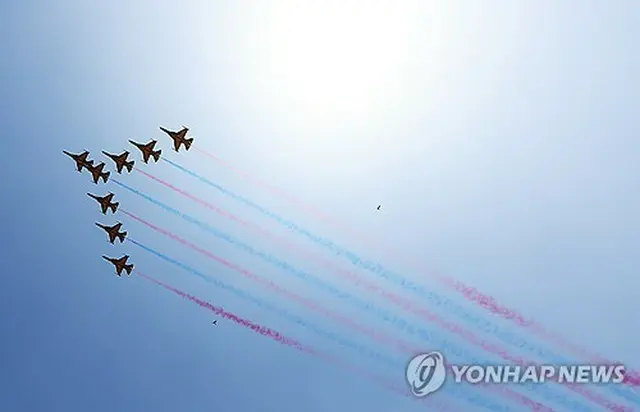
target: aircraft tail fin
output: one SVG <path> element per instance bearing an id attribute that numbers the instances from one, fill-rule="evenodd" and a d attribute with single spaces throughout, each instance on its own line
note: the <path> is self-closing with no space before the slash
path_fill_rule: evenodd
<path id="1" fill-rule="evenodd" d="M 159 161 L 161 154 L 161 150 L 156 150 L 158 151 L 153 151 L 151 154 L 154 159 L 156 162 Z"/>
<path id="2" fill-rule="evenodd" d="M 113 211 L 111 212 L 115 214 L 119 205 L 119 203 L 120 202 L 110 203 L 109 208 Z"/>
<path id="3" fill-rule="evenodd" d="M 119 238 L 121 243 L 123 243 L 127 235 L 127 234 L 126 230 L 125 232 L 118 233 L 118 238 Z"/>
<path id="4" fill-rule="evenodd" d="M 184 141 L 185 149 L 188 151 L 192 144 L 194 139 L 192 138 L 185 138 Z"/>
<path id="5" fill-rule="evenodd" d="M 125 265 L 124 268 L 128 275 L 130 276 L 132 272 L 134 265 L 132 264 L 128 264 L 130 265 Z"/>
<path id="6" fill-rule="evenodd" d="M 125 167 L 129 173 L 132 171 L 134 165 L 134 161 L 133 160 L 129 162 L 125 162 L 124 167 L 125 165 Z"/>

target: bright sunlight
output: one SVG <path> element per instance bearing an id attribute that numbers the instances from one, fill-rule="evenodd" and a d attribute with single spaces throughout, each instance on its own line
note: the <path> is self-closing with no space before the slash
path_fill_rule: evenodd
<path id="1" fill-rule="evenodd" d="M 265 92 L 289 110 L 311 116 L 340 118 L 345 116 L 381 114 L 384 110 L 392 109 L 400 96 L 407 93 L 409 75 L 416 67 L 416 56 L 429 57 L 436 36 L 420 36 L 420 31 L 428 32 L 435 27 L 418 9 L 432 2 L 331 0 L 317 1 L 292 1 L 273 1 L 261 14 L 259 59 L 261 66 L 255 68 Z M 424 43 L 416 45 L 416 37 Z M 436 10 L 429 10 L 433 16 Z"/>
<path id="2" fill-rule="evenodd" d="M 409 146 L 405 132 L 424 120 L 424 113 L 442 101 L 442 74 L 450 70 L 452 38 L 450 27 L 443 23 L 452 20 L 446 16 L 457 9 L 442 2 L 423 0 L 322 0 L 264 0 L 251 3 L 251 7 L 233 7 L 233 16 L 225 21 L 228 54 L 225 61 L 230 70 L 227 79 L 238 85 L 234 90 L 236 102 L 252 102 L 244 109 L 271 136 L 261 144 L 290 168 L 296 162 L 327 174 L 346 176 L 357 168 L 361 174 L 374 164 L 373 158 L 389 157 L 390 151 Z M 211 23 L 203 20 L 203 39 L 211 38 Z M 332 158 L 331 166 L 325 161 Z"/>

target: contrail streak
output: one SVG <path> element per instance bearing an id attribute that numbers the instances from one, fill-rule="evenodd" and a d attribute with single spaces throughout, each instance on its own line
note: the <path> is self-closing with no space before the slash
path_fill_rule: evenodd
<path id="1" fill-rule="evenodd" d="M 568 350 L 574 354 L 599 364 L 620 364 L 621 362 L 609 360 L 583 346 L 570 342 L 559 334 L 548 330 L 541 324 L 531 318 L 527 319 L 515 309 L 511 309 L 500 303 L 493 297 L 483 293 L 473 287 L 466 285 L 462 282 L 451 277 L 425 270 L 415 260 L 403 257 L 402 261 L 410 261 L 414 269 L 429 275 L 485 310 L 509 320 L 518 326 L 528 330 L 536 335 Z M 199 152 L 256 185 L 286 200 L 322 221 L 339 230 L 347 233 L 369 247 L 373 245 L 391 255 L 398 261 L 400 253 L 390 245 L 377 242 L 375 237 L 356 231 L 326 214 L 319 211 L 312 206 L 300 200 L 291 194 L 269 183 L 250 174 L 214 155 L 198 147 Z M 625 376 L 625 383 L 631 386 L 640 386 L 640 370 L 627 370 Z"/>
<path id="2" fill-rule="evenodd" d="M 529 329 L 540 336 L 548 339 L 570 351 L 598 363 L 605 363 L 616 364 L 621 363 L 605 359 L 600 355 L 580 345 L 569 342 L 558 334 L 549 331 L 538 322 L 532 319 L 527 319 L 515 309 L 511 309 L 497 302 L 495 298 L 485 294 L 476 289 L 448 276 L 432 273 L 431 276 L 435 277 L 446 285 L 452 288 L 482 308 L 512 321 L 517 325 Z M 312 206 L 289 193 L 237 167 L 217 156 L 203 149 L 197 148 L 198 151 L 214 161 L 256 185 L 282 198 L 331 226 L 356 238 L 365 245 L 373 245 L 398 259 L 399 252 L 389 245 L 376 242 L 376 237 L 357 231 L 325 213 L 321 212 Z M 633 371 L 634 379 L 640 380 L 640 371 Z M 419 265 L 413 261 L 415 270 Z M 419 268 L 422 272 L 430 272 L 423 269 Z"/>
<path id="3" fill-rule="evenodd" d="M 278 308 L 271 304 L 255 297 L 245 291 L 224 283 L 212 277 L 202 273 L 179 261 L 155 250 L 133 239 L 128 239 L 131 243 L 151 253 L 160 258 L 181 268 L 186 271 L 203 279 L 242 298 L 250 301 L 265 309 L 273 311 L 285 318 L 294 323 L 310 329 L 317 334 L 340 344 L 354 348 L 358 352 L 366 354 L 363 350 L 360 350 L 357 344 L 349 343 L 349 341 L 338 337 L 334 334 L 325 331 L 310 323 L 298 316 L 293 315 L 282 309 Z M 462 389 L 468 389 L 456 385 L 447 391 L 451 396 L 453 390 L 458 398 L 464 397 L 466 401 L 473 403 L 477 406 L 484 407 L 488 405 L 494 405 L 491 401 L 479 394 L 474 394 L 462 393 Z M 519 394 L 510 394 L 512 399 L 520 399 Z M 499 405 L 493 410 L 500 410 Z M 404 394 L 407 393 L 400 391 Z"/>
<path id="4" fill-rule="evenodd" d="M 401 351 L 413 354 L 424 352 L 424 348 L 415 347 L 408 343 L 401 340 L 376 331 L 359 323 L 352 320 L 351 318 L 325 308 L 316 302 L 284 289 L 280 287 L 267 278 L 259 276 L 186 240 L 175 234 L 167 230 L 153 224 L 127 211 L 121 210 L 122 213 L 156 231 L 189 248 L 233 270 L 263 286 L 268 288 L 290 300 L 298 303 L 313 311 L 320 313 L 335 321 L 353 329 L 367 336 L 380 343 L 394 346 Z M 536 410 L 553 410 L 540 403 L 533 401 L 521 395 L 519 397 L 519 402 Z M 497 389 L 496 387 L 487 385 L 491 389 Z"/>
<path id="5" fill-rule="evenodd" d="M 354 321 L 351 317 L 340 314 L 325 307 L 326 306 L 285 289 L 279 286 L 266 277 L 258 275 L 236 264 L 190 242 L 170 231 L 156 225 L 128 211 L 121 210 L 122 213 L 169 238 L 228 268 L 253 281 L 262 286 L 267 288 L 291 301 L 298 303 L 313 311 L 321 314 L 335 321 L 351 328 L 371 338 L 379 343 L 393 346 L 403 352 L 407 352 L 413 354 L 421 352 L 425 348 L 419 348 L 399 339 L 381 333 Z"/>
<path id="6" fill-rule="evenodd" d="M 160 286 L 189 301 L 222 317 L 263 336 L 307 354 L 313 355 L 329 362 L 333 364 L 360 374 L 393 391 L 406 397 L 410 397 L 410 395 L 389 382 L 379 377 L 373 375 L 354 366 L 349 365 L 343 361 L 324 353 L 318 351 L 310 346 L 304 345 L 295 339 L 287 337 L 281 333 L 272 329 L 241 317 L 220 307 L 214 305 L 209 302 L 196 297 L 167 284 L 141 272 L 136 270 L 137 275 Z M 450 407 L 432 399 L 432 406 L 436 407 L 441 411 L 454 411 Z"/>
<path id="7" fill-rule="evenodd" d="M 423 328 L 417 327 L 383 309 L 349 294 L 338 290 L 335 286 L 329 284 L 320 278 L 298 270 L 285 262 L 280 261 L 272 256 L 260 252 L 230 236 L 211 227 L 186 214 L 185 214 L 122 183 L 114 180 L 115 183 L 172 213 L 190 222 L 195 224 L 218 237 L 239 247 L 253 255 L 259 257 L 292 274 L 340 298 L 345 299 L 358 307 L 374 314 L 386 321 L 390 321 L 397 327 L 419 337 L 424 341 L 428 342 L 433 341 L 430 333 Z M 480 363 L 479 358 L 470 354 L 465 350 L 446 340 L 440 340 L 436 346 L 431 342 L 432 347 L 445 348 L 450 352 L 465 358 L 465 363 Z M 544 396 L 555 400 L 576 409 L 575 404 L 569 400 L 566 396 L 557 394 L 546 386 L 533 385 L 528 388 L 530 390 L 544 392 Z M 443 325 L 449 325 L 450 330 L 466 338 L 460 331 L 465 331 L 458 326 L 438 317 Z M 569 389 L 579 392 L 583 388 L 575 388 L 570 386 Z M 530 363 L 514 357 L 515 361 L 521 363 Z M 496 350 L 496 354 L 505 357 L 505 353 Z M 609 401 L 598 399 L 601 403 Z M 584 391 L 591 395 L 591 391 Z M 470 341 L 477 344 L 478 342 Z"/>
<path id="8" fill-rule="evenodd" d="M 505 343 L 519 348 L 526 349 L 544 359 L 550 359 L 553 363 L 564 364 L 571 363 L 548 350 L 534 346 L 529 342 L 508 332 L 501 331 L 497 325 L 492 325 L 490 321 L 478 318 L 470 314 L 463 308 L 448 299 L 413 282 L 404 278 L 400 275 L 385 268 L 379 263 L 364 260 L 354 253 L 310 232 L 243 197 L 232 192 L 213 182 L 167 159 L 163 159 L 172 166 L 200 180 L 208 185 L 257 210 L 287 227 L 301 234 L 338 255 L 344 255 L 354 264 L 395 283 L 427 300 L 451 307 L 463 320 L 477 319 L 474 326 L 479 327 L 483 324 L 485 330 L 492 329 L 492 333 Z M 640 400 L 636 394 L 617 386 L 606 386 L 614 393 L 634 403 L 640 404 Z M 591 400 L 607 407 L 608 402 L 599 395 L 578 387 L 573 387 L 572 390 L 582 394 Z M 634 387 L 633 378 L 627 380 L 625 375 L 625 383 Z M 613 404 L 608 406 L 615 408 L 619 406 Z"/>

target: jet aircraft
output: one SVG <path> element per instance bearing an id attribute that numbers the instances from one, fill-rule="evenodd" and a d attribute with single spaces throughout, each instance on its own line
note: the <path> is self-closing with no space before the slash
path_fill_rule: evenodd
<path id="1" fill-rule="evenodd" d="M 96 184 L 98 184 L 100 178 L 102 178 L 104 182 L 105 183 L 106 183 L 109 177 L 110 173 L 109 171 L 103 172 L 104 166 L 105 168 L 105 164 L 106 163 L 102 162 L 95 166 L 91 165 L 86 166 L 89 171 L 91 172 L 93 181 Z"/>
<path id="2" fill-rule="evenodd" d="M 173 139 L 174 147 L 174 151 L 178 152 L 181 145 L 184 145 L 186 151 L 188 151 L 192 144 L 194 139 L 192 138 L 185 138 L 189 130 L 185 125 L 180 131 L 174 132 L 176 131 L 171 131 L 161 126 L 159 128 Z"/>
<path id="3" fill-rule="evenodd" d="M 120 277 L 122 276 L 122 270 L 126 271 L 127 275 L 130 276 L 134 267 L 134 264 L 127 264 L 127 260 L 129 259 L 130 255 L 124 255 L 120 258 L 114 258 L 108 257 L 103 255 L 102 258 L 111 263 L 115 266 L 116 271 L 116 275 Z"/>
<path id="4" fill-rule="evenodd" d="M 100 197 L 92 194 L 91 193 L 87 193 L 88 196 L 96 200 L 101 206 L 102 213 L 106 215 L 108 209 L 111 209 L 112 213 L 115 213 L 119 205 L 119 202 L 112 202 L 114 194 L 110 192 L 104 196 Z"/>
<path id="5" fill-rule="evenodd" d="M 378 205 L 377 208 L 377 210 L 380 210 L 381 209 L 381 205 Z"/>
<path id="6" fill-rule="evenodd" d="M 125 151 L 118 155 L 109 153 L 105 151 L 102 151 L 103 154 L 113 160 L 116 166 L 117 173 L 121 174 L 123 169 L 125 166 L 129 174 L 132 170 L 135 162 L 134 160 L 127 162 L 128 157 L 130 153 L 129 151 Z"/>
<path id="7" fill-rule="evenodd" d="M 112 226 L 107 226 L 96 222 L 96 225 L 106 231 L 109 237 L 109 243 L 114 244 L 116 239 L 120 239 L 120 243 L 123 243 L 127 235 L 127 231 L 120 231 L 123 224 L 119 222 Z"/>
<path id="8" fill-rule="evenodd" d="M 88 168 L 88 166 L 93 165 L 94 161 L 88 159 L 89 152 L 85 150 L 85 151 L 79 154 L 74 154 L 67 151 L 63 149 L 63 153 L 73 159 L 76 163 L 77 171 L 81 172 L 83 168 Z"/>
<path id="9" fill-rule="evenodd" d="M 157 141 L 152 139 L 148 144 L 143 144 L 132 141 L 134 140 L 129 140 L 130 143 L 135 146 L 141 151 L 143 158 L 143 163 L 148 163 L 150 157 L 153 157 L 156 163 L 159 159 L 161 154 L 161 148 L 155 151 L 153 150 Z"/>

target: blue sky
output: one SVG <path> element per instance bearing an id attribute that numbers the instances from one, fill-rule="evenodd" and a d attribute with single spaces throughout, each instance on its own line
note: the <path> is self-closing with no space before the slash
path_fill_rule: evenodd
<path id="1" fill-rule="evenodd" d="M 244 251 L 112 184 L 94 186 L 61 152 L 89 150 L 97 161 L 104 160 L 113 177 L 344 290 L 400 314 L 389 303 L 345 281 L 332 272 L 188 200 L 136 172 L 120 177 L 99 151 L 121 152 L 129 138 L 141 141 L 156 138 L 166 157 L 318 234 L 385 265 L 534 343 L 571 357 L 565 352 L 466 302 L 414 268 L 413 261 L 472 285 L 571 340 L 636 368 L 640 366 L 637 320 L 640 172 L 638 47 L 640 7 L 636 2 L 511 2 L 488 1 L 473 6 L 463 2 L 344 2 L 341 9 L 334 0 L 305 7 L 302 2 L 65 2 L 1 1 L 0 116 L 4 133 L 0 216 L 4 233 L 0 282 L 0 409 L 11 411 L 294 411 L 410 411 L 429 408 L 378 387 L 363 377 L 286 347 L 222 319 L 213 327 L 214 315 L 138 277 L 119 279 L 99 256 L 127 253 L 142 272 L 404 386 L 404 370 L 380 364 L 313 331 L 218 288 L 127 243 L 111 246 L 94 222 L 122 221 L 130 237 L 337 335 L 404 362 L 410 357 L 265 289 L 238 274 L 122 215 L 104 216 L 84 193 L 114 191 L 123 208 L 354 321 L 421 346 L 424 342 Z M 137 167 L 289 240 L 299 248 L 350 270 L 354 266 L 270 219 L 163 162 L 144 165 L 131 147 Z M 175 128 L 189 125 L 197 146 L 280 188 L 401 252 L 395 257 L 325 223 L 263 187 L 251 183 L 196 150 L 176 154 L 157 126 Z M 445 337 L 487 362 L 499 359 L 434 326 L 425 324 L 434 335 Z M 464 388 L 463 394 L 481 394 L 513 411 L 523 409 L 492 392 Z M 443 395 L 440 400 L 458 410 L 484 410 L 460 397 Z M 417 297 L 361 269 L 356 273 L 415 301 Z M 594 412 L 599 407 L 565 388 L 548 387 Z M 571 409 L 520 387 L 518 391 L 559 410 Z M 591 388 L 611 400 L 639 408 L 604 388 Z M 440 308 L 431 308 L 450 322 L 464 323 Z M 496 337 L 473 331 L 491 342 Z"/>

